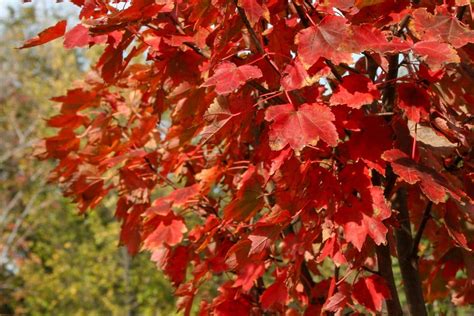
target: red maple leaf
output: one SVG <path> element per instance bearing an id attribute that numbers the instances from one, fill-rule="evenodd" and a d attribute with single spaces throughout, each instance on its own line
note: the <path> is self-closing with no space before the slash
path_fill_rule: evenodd
<path id="1" fill-rule="evenodd" d="M 64 41 L 63 43 L 64 47 L 68 49 L 80 47 L 84 47 L 88 45 L 94 44 L 105 43 L 107 39 L 107 35 L 101 35 L 93 36 L 89 33 L 89 29 L 82 24 L 80 23 L 64 34 Z"/>
<path id="2" fill-rule="evenodd" d="M 63 20 L 52 26 L 46 29 L 41 32 L 35 37 L 28 40 L 24 42 L 23 46 L 20 47 L 20 49 L 32 47 L 40 45 L 47 43 L 64 35 L 66 29 L 67 21 Z"/>
<path id="3" fill-rule="evenodd" d="M 420 41 L 413 45 L 413 52 L 421 57 L 425 62 L 432 70 L 436 71 L 440 69 L 445 65 L 451 63 L 458 63 L 460 59 L 455 49 L 450 45 L 446 43 L 442 43 L 435 41 Z"/>
<path id="4" fill-rule="evenodd" d="M 438 41 L 441 40 L 452 45 L 453 47 L 458 48 L 470 43 L 474 42 L 474 30 L 469 29 L 463 25 L 454 15 L 439 13 L 434 15 L 430 13 L 424 8 L 419 8 L 414 10 L 412 14 L 414 22 L 411 25 L 415 35 L 416 35 L 423 40 L 440 42 Z"/>
<path id="5" fill-rule="evenodd" d="M 258 0 L 238 0 L 238 6 L 244 9 L 247 16 L 252 26 L 256 24 L 263 17 L 267 20 L 271 19 L 270 18 L 269 12 L 265 5 L 260 4 Z"/>
<path id="6" fill-rule="evenodd" d="M 144 247 L 151 250 L 159 248 L 164 245 L 174 246 L 181 242 L 183 237 L 183 233 L 187 231 L 186 227 L 184 223 L 181 219 L 172 217 L 170 218 L 166 218 L 159 222 L 159 223 L 155 230 L 145 239 L 144 243 Z"/>
<path id="7" fill-rule="evenodd" d="M 313 82 L 313 81 L 306 70 L 303 65 L 299 60 L 295 60 L 293 64 L 287 65 L 283 73 L 281 80 L 281 84 L 284 89 L 288 91 L 300 89 L 306 86 L 310 86 Z"/>
<path id="8" fill-rule="evenodd" d="M 329 59 L 335 63 L 352 63 L 352 58 L 351 53 L 344 46 L 350 34 L 346 19 L 338 16 L 326 16 L 319 24 L 305 29 L 299 32 L 295 37 L 295 41 L 298 46 L 298 57 L 307 69 L 316 63 L 320 57 Z"/>
<path id="9" fill-rule="evenodd" d="M 241 86 L 247 81 L 253 79 L 259 78 L 263 75 L 260 69 L 256 66 L 248 65 L 238 66 L 233 63 L 229 62 L 224 62 L 217 66 L 213 76 L 208 79 L 202 86 L 207 87 L 211 86 L 215 86 L 216 93 L 221 94 L 228 94 L 239 88 Z"/>
<path id="10" fill-rule="evenodd" d="M 373 217 L 367 214 L 363 211 L 368 208 L 365 203 L 361 203 L 354 199 L 351 202 L 351 207 L 342 207 L 336 215 L 335 221 L 343 226 L 345 239 L 350 242 L 360 251 L 361 251 L 368 235 L 378 246 L 386 242 L 386 235 L 388 231 L 387 227 L 382 222 L 381 217 Z"/>
<path id="11" fill-rule="evenodd" d="M 257 263 L 251 262 L 246 264 L 241 268 L 239 270 L 238 276 L 234 284 L 235 288 L 241 286 L 244 291 L 248 291 L 254 286 L 254 282 L 263 275 L 265 271 L 265 267 L 263 263 Z"/>
<path id="12" fill-rule="evenodd" d="M 269 137 L 270 139 L 270 145 L 273 150 L 281 150 L 287 145 L 297 151 L 301 150 L 305 146 L 311 145 L 314 146 L 321 139 L 331 146 L 337 146 L 338 136 L 335 126 L 332 122 L 336 119 L 330 109 L 324 105 L 315 103 L 316 104 L 303 104 L 296 110 L 292 104 L 286 104 L 274 106 L 267 109 L 265 116 L 266 121 L 271 121 Z"/>

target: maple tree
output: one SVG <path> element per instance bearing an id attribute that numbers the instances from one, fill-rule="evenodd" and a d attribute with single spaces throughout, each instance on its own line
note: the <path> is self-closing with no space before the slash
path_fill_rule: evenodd
<path id="1" fill-rule="evenodd" d="M 52 99 L 60 104 L 60 113 L 48 120 L 48 125 L 59 129 L 56 135 L 44 139 L 37 156 L 59 160 L 51 176 L 77 204 L 82 213 L 97 206 L 106 195 L 118 195 L 116 216 L 122 223 L 120 239 L 132 254 L 145 249 L 175 285 L 179 308 L 189 315 L 195 297 L 206 282 L 219 282 L 219 295 L 197 303 L 202 314 L 240 315 L 270 312 L 310 315 L 348 311 L 378 313 L 385 307 L 389 315 L 404 314 L 398 293 L 404 290 L 410 315 L 427 315 L 426 304 L 448 295 L 457 306 L 474 302 L 473 180 L 472 147 L 473 142 L 474 32 L 470 1 L 343 0 L 311 1 L 239 0 L 233 1 L 71 0 L 80 7 L 80 22 L 67 31 L 63 20 L 24 44 L 28 48 L 64 36 L 65 48 L 105 45 L 103 54 L 91 72 L 64 95 Z M 395 282 L 392 266 L 399 263 L 403 285 Z M 157 187 L 170 187 L 170 194 L 157 197 Z"/>

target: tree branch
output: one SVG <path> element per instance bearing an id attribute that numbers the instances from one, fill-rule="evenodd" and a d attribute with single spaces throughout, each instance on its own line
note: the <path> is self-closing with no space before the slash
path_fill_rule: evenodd
<path id="1" fill-rule="evenodd" d="M 343 81 L 342 77 L 337 70 L 337 69 L 333 62 L 328 59 L 324 58 L 325 62 L 328 66 L 330 69 L 332 73 L 339 82 L 341 82 Z"/>
<path id="2" fill-rule="evenodd" d="M 399 37 L 400 36 L 402 35 L 403 31 L 408 25 L 409 21 L 410 21 L 411 17 L 410 15 L 406 15 L 401 21 L 399 25 L 399 29 L 395 32 L 395 36 Z"/>
<path id="3" fill-rule="evenodd" d="M 314 288 L 315 284 L 315 283 L 307 266 L 305 260 L 304 262 L 304 258 L 301 263 L 300 270 L 301 271 L 300 278 L 304 288 L 304 290 L 310 302 L 312 301 L 312 289 Z M 294 234 L 295 232 L 293 227 L 291 223 L 285 229 L 286 231 Z"/>
<path id="4" fill-rule="evenodd" d="M 265 50 L 263 48 L 261 44 L 256 33 L 252 27 L 247 17 L 244 9 L 238 6 L 238 1 L 234 0 L 234 4 L 235 4 L 239 15 L 246 27 L 251 37 L 251 38 L 257 49 L 260 54 L 265 54 Z"/>
<path id="5" fill-rule="evenodd" d="M 294 1 L 292 1 L 289 3 L 293 5 L 296 12 L 301 20 L 302 24 L 306 27 L 310 26 L 310 22 L 307 16 L 306 16 L 304 8 L 300 5 L 299 5 Z"/>
<path id="6" fill-rule="evenodd" d="M 385 88 L 385 92 L 382 98 L 382 111 L 387 112 L 392 112 L 394 107 L 396 94 L 396 87 L 395 82 L 398 76 L 399 62 L 398 64 L 399 54 L 395 54 L 388 57 L 389 66 L 387 74 L 385 81 L 387 84 Z"/>
<path id="7" fill-rule="evenodd" d="M 239 15 L 246 27 L 255 46 L 260 54 L 264 55 L 265 60 L 269 63 L 273 70 L 280 76 L 281 76 L 280 70 L 278 68 L 275 64 L 269 57 L 266 53 L 255 31 L 249 21 L 247 17 L 244 9 L 238 6 L 238 4 L 237 0 L 233 0 L 237 8 L 238 12 Z"/>
<path id="8" fill-rule="evenodd" d="M 423 232 L 426 226 L 428 221 L 431 217 L 431 211 L 433 203 L 433 202 L 429 201 L 424 211 L 422 220 L 419 228 L 416 234 L 413 242 L 413 246 L 412 250 L 411 257 L 417 260 L 418 258 L 418 251 Z"/>
<path id="9" fill-rule="evenodd" d="M 395 101 L 396 91 L 396 87 L 395 83 L 398 76 L 399 62 L 398 63 L 399 54 L 393 54 L 388 58 L 389 66 L 387 74 L 385 81 L 387 84 L 382 100 L 383 111 L 388 112 L 393 111 Z M 400 23 L 399 28 L 394 35 L 398 37 L 402 35 L 403 31 L 407 26 L 411 17 L 410 15 L 406 15 Z"/>
<path id="10" fill-rule="evenodd" d="M 382 276 L 381 272 L 374 270 L 366 266 L 363 266 L 361 267 L 362 269 L 363 270 L 376 275 Z"/>
<path id="11" fill-rule="evenodd" d="M 398 259 L 404 285 L 404 290 L 407 298 L 409 311 L 412 316 L 426 316 L 427 314 L 420 276 L 417 261 L 411 257 L 412 252 L 413 242 L 411 231 L 409 213 L 407 203 L 407 194 L 405 188 L 399 188 L 394 199 L 393 207 L 399 211 L 398 219 L 400 227 L 395 230 Z M 388 58 L 389 64 L 389 68 L 385 79 L 386 85 L 382 99 L 382 111 L 388 112 L 392 112 L 395 105 L 396 97 L 396 81 L 398 77 L 399 61 L 399 54 L 394 54 Z M 396 178 L 391 169 L 387 168 L 387 179 L 384 194 L 387 199 L 391 198 L 393 188 L 395 184 Z M 410 16 L 406 16 L 402 21 L 399 28 L 395 33 L 396 36 L 401 36 L 403 30 L 408 24 Z M 386 259 L 387 254 L 380 259 Z M 378 251 L 386 251 L 383 248 Z M 393 312 L 400 312 L 395 310 Z"/>
<path id="12" fill-rule="evenodd" d="M 20 215 L 16 219 L 14 226 L 12 230 L 8 236 L 3 249 L 0 255 L 0 265 L 4 264 L 8 262 L 8 254 L 21 226 L 26 218 L 34 209 L 34 204 L 41 193 L 42 193 L 43 189 L 40 189 L 33 194 L 30 198 L 27 204 Z"/>
<path id="13" fill-rule="evenodd" d="M 460 7 L 459 6 L 458 11 L 456 15 L 457 19 L 461 21 L 462 20 L 466 10 L 468 7 L 468 5 L 465 5 Z"/>
<path id="14" fill-rule="evenodd" d="M 207 59 L 211 57 L 209 53 L 204 51 L 197 46 L 193 43 L 187 42 L 183 42 L 183 44 L 191 49 L 203 57 Z M 167 15 L 173 23 L 178 31 L 181 35 L 186 35 L 186 34 L 178 22 L 173 16 L 169 15 Z M 158 31 L 159 31 L 156 27 L 148 23 L 149 24 L 144 24 L 149 28 L 153 30 Z"/>

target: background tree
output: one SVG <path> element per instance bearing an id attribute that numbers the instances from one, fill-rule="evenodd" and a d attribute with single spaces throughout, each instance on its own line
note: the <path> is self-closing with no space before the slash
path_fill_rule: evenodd
<path id="1" fill-rule="evenodd" d="M 26 33 L 34 34 L 47 23 L 59 17 L 60 13 L 37 10 L 33 7 L 22 9 L 10 9 L 9 14 L 0 21 L 0 42 L 7 44 L 0 47 L 0 69 L 2 73 L 0 96 L 0 211 L 0 314 L 52 315 L 88 315 L 92 314 L 109 315 L 171 315 L 174 305 L 169 286 L 147 257 L 139 256 L 132 259 L 123 248 L 118 248 L 116 239 L 119 229 L 109 208 L 103 207 L 89 216 L 77 216 L 75 209 L 62 197 L 59 190 L 45 184 L 52 167 L 47 164 L 40 164 L 32 157 L 33 145 L 43 136 L 51 131 L 44 127 L 44 120 L 55 111 L 50 105 L 49 98 L 66 90 L 73 80 L 81 75 L 91 61 L 97 58 L 98 50 L 85 52 L 80 50 L 65 52 L 62 48 L 62 43 L 53 43 L 47 47 L 41 47 L 30 50 L 20 51 L 13 49 L 19 46 Z"/>
<path id="2" fill-rule="evenodd" d="M 60 113 L 49 120 L 48 125 L 59 128 L 57 134 L 45 139 L 40 157 L 59 161 L 51 176 L 77 204 L 82 213 L 94 208 L 108 195 L 117 197 L 116 216 L 122 221 L 121 240 L 132 255 L 145 248 L 175 284 L 180 307 L 189 315 L 195 297 L 203 291 L 206 283 L 219 284 L 219 294 L 198 303 L 203 314 L 231 315 L 260 314 L 266 312 L 319 314 L 357 311 L 375 313 L 385 309 L 389 315 L 427 315 L 427 306 L 448 295 L 455 305 L 468 305 L 474 300 L 472 124 L 473 76 L 472 44 L 474 35 L 470 3 L 463 1 L 230 1 L 72 1 L 80 7 L 81 22 L 67 27 L 63 20 L 24 43 L 24 48 L 43 44 L 64 35 L 65 48 L 106 45 L 102 55 L 85 80 L 54 100 L 61 105 Z M 398 264 L 403 285 L 396 282 L 393 271 L 394 261 Z M 169 187 L 170 193 L 162 197 L 158 188 Z M 400 297 L 403 290 L 408 307 L 402 308 Z"/>
<path id="3" fill-rule="evenodd" d="M 169 286 L 146 256 L 130 257 L 125 248 L 117 248 L 116 238 L 119 231 L 119 225 L 115 222 L 107 209 L 99 209 L 85 218 L 78 217 L 69 207 L 54 204 L 51 209 L 56 210 L 36 221 L 37 228 L 29 241 L 29 259 L 20 268 L 20 274 L 24 285 L 15 293 L 22 296 L 21 306 L 30 315 L 48 315 L 57 313 L 67 315 L 173 315 L 174 307 L 172 293 Z"/>

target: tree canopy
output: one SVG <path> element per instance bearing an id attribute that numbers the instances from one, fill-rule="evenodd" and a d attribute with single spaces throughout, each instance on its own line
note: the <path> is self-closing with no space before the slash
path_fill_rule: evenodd
<path id="1" fill-rule="evenodd" d="M 430 304 L 449 296 L 453 305 L 470 305 L 474 300 L 473 219 L 473 151 L 474 25 L 470 1 L 410 1 L 404 0 L 352 1 L 194 0 L 190 1 L 120 0 L 72 0 L 80 9 L 79 22 L 69 26 L 63 19 L 25 42 L 21 48 L 34 47 L 62 37 L 64 48 L 103 46 L 103 52 L 91 71 L 63 95 L 53 98 L 61 110 L 46 122 L 58 132 L 44 139 L 37 156 L 58 161 L 50 176 L 77 205 L 82 213 L 97 207 L 106 196 L 117 197 L 115 216 L 122 222 L 120 240 L 132 255 L 144 249 L 175 285 L 179 308 L 189 315 L 197 294 L 204 299 L 195 301 L 203 315 L 296 314 L 346 313 L 350 312 L 427 315 Z M 202 295 L 208 284 L 219 286 L 216 295 Z M 396 282 L 393 267 L 399 268 L 402 284 Z"/>

